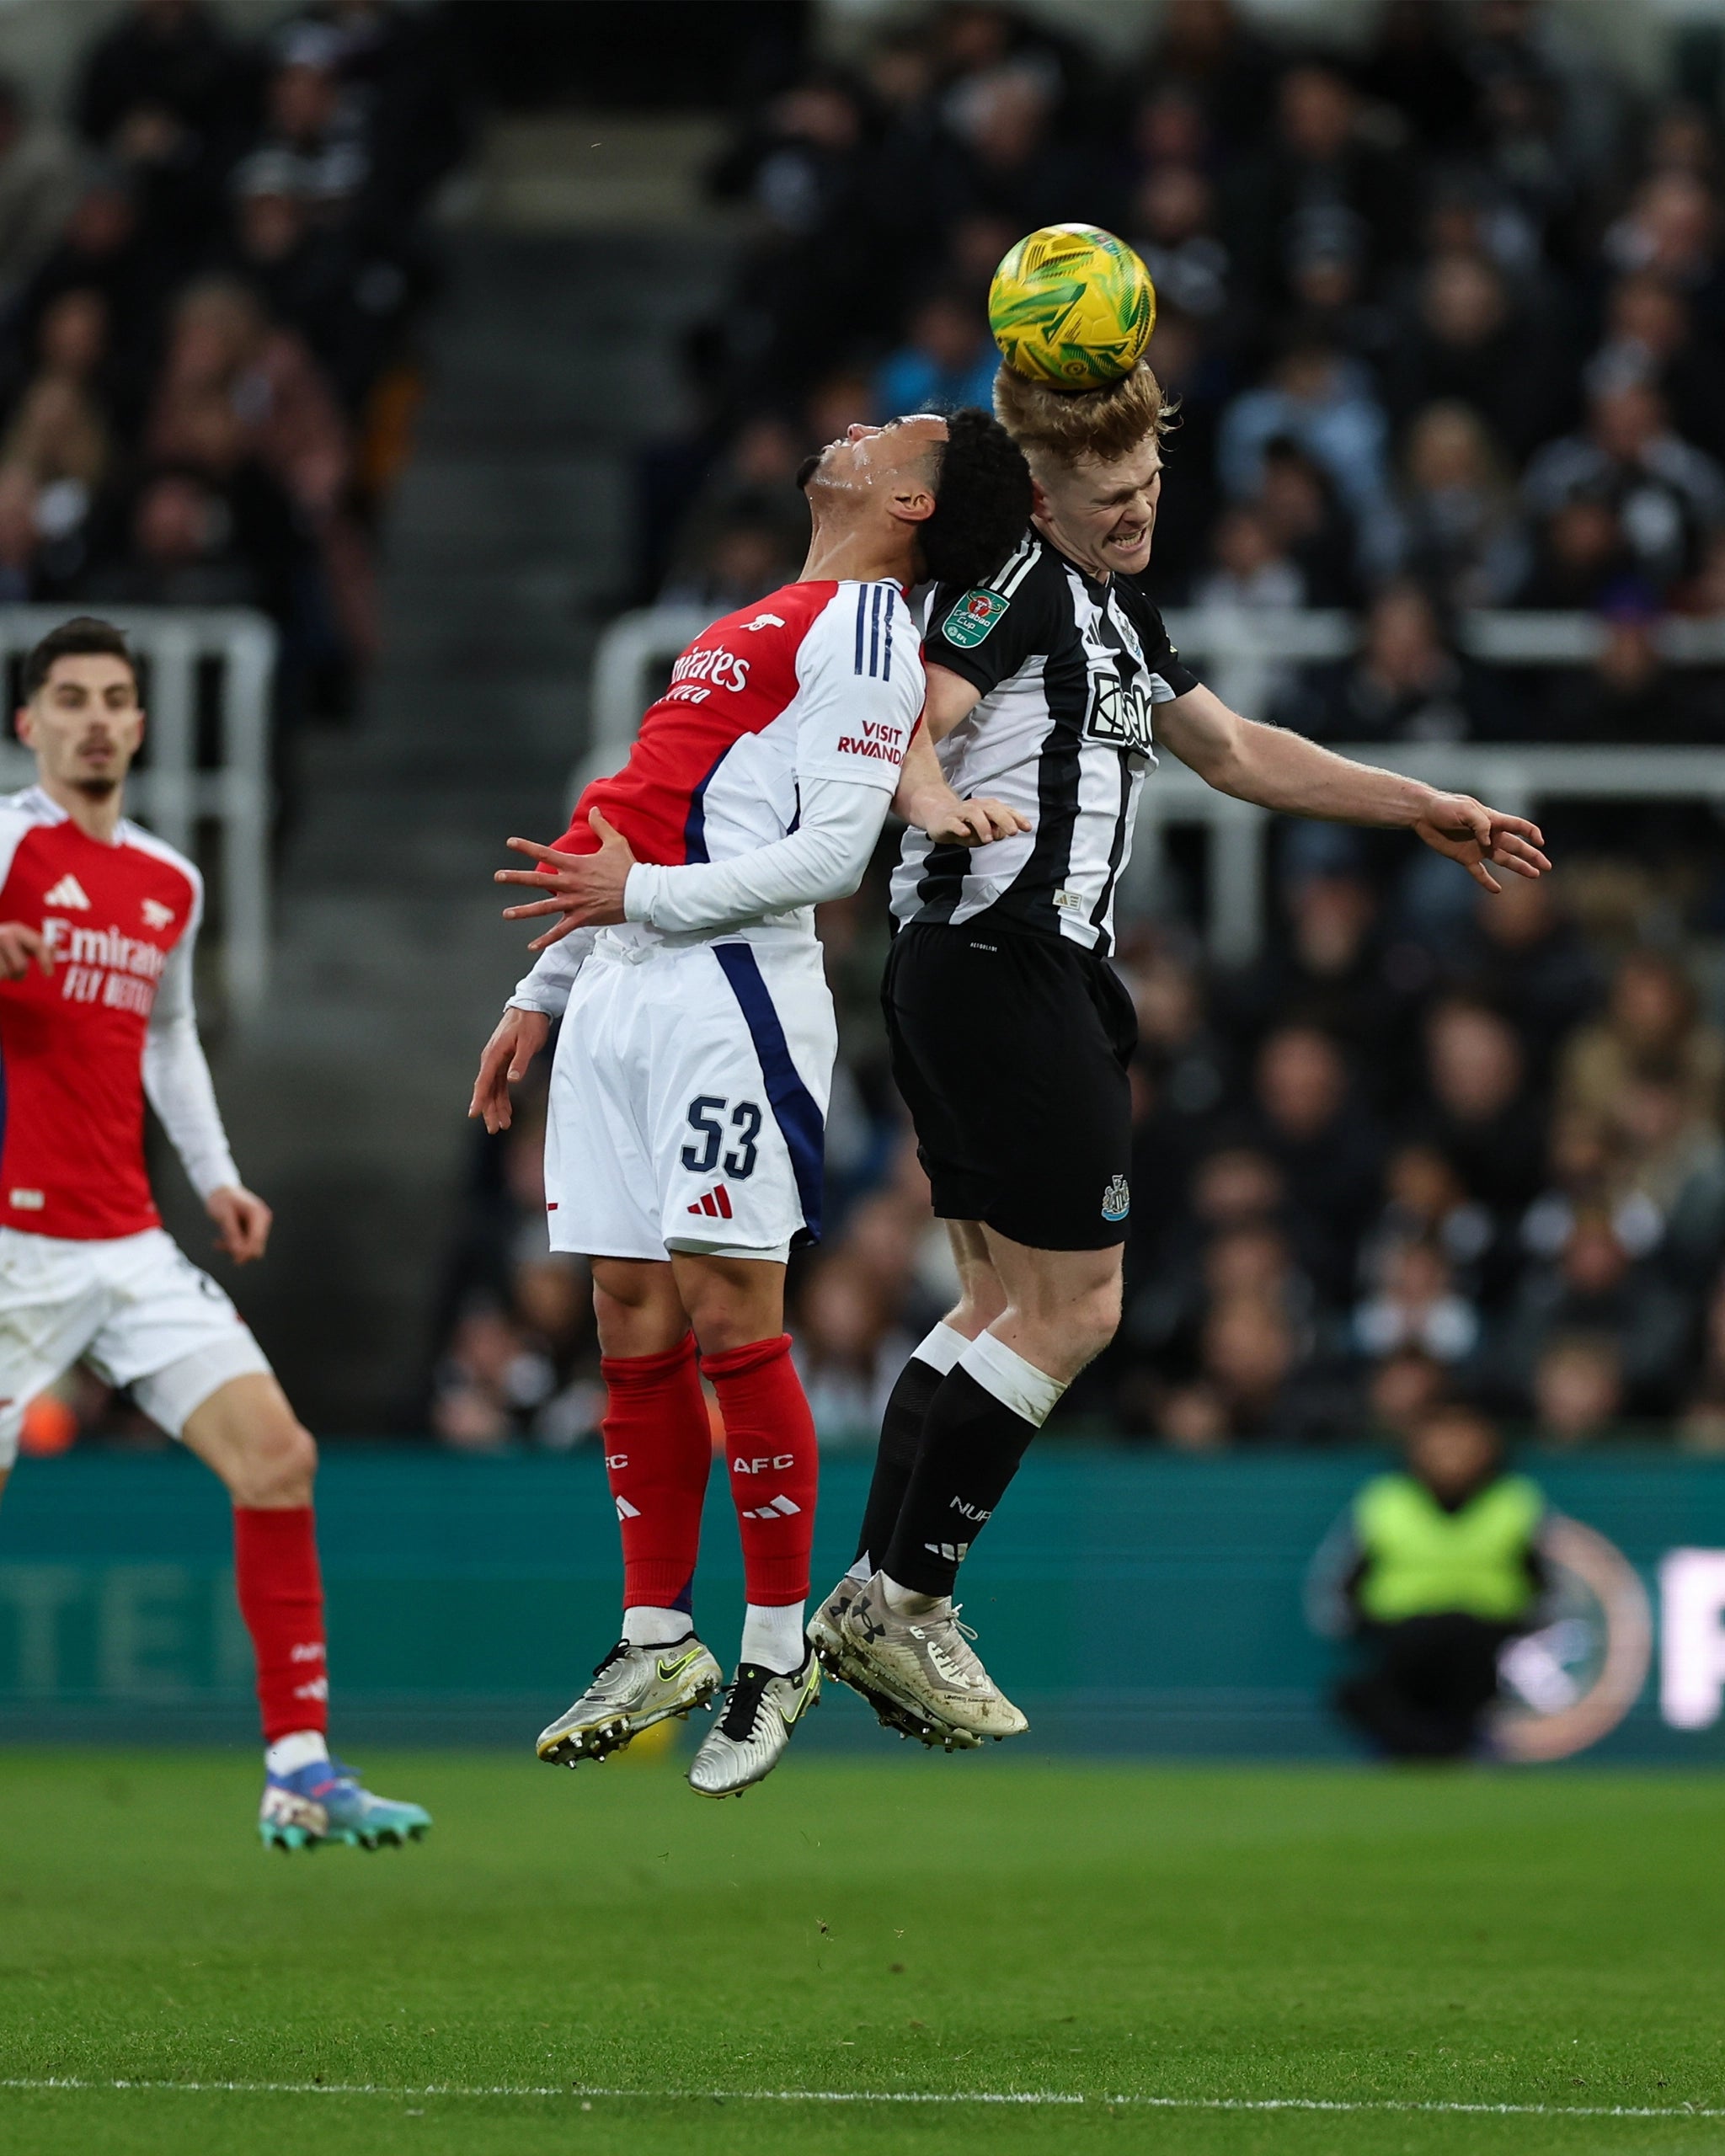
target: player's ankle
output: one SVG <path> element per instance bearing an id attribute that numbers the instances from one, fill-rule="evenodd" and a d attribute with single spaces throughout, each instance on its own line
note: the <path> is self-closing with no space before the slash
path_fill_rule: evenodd
<path id="1" fill-rule="evenodd" d="M 804 1604 L 800 1602 L 782 1605 L 747 1604 L 739 1659 L 788 1676 L 800 1668 L 805 1656 Z"/>
<path id="2" fill-rule="evenodd" d="M 949 1597 L 927 1593 L 903 1586 L 884 1572 L 879 1575 L 883 1596 L 888 1608 L 895 1615 L 913 1618 L 928 1615 L 948 1602 Z"/>
<path id="3" fill-rule="evenodd" d="M 693 1636 L 692 1617 L 686 1612 L 648 1605 L 636 1605 L 624 1609 L 622 1638 L 631 1646 L 649 1648 L 674 1646 Z"/>
<path id="4" fill-rule="evenodd" d="M 274 1775 L 288 1775 L 328 1759 L 327 1737 L 322 1731 L 308 1730 L 286 1733 L 265 1745 L 266 1771 Z"/>

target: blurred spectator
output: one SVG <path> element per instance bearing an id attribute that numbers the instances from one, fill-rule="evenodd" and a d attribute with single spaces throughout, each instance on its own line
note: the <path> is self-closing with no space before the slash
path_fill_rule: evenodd
<path id="1" fill-rule="evenodd" d="M 1547 1575 L 1540 1545 L 1546 1508 L 1541 1491 L 1524 1477 L 1506 1474 L 1498 1434 L 1477 1410 L 1439 1404 L 1420 1419 L 1407 1445 L 1405 1470 L 1376 1477 L 1364 1487 L 1316 1553 L 1308 1582 L 1307 1610 L 1314 1628 L 1332 1638 L 1358 1640 L 1367 1666 L 1336 1688 L 1337 1710 L 1384 1755 L 1398 1758 L 1464 1758 L 1485 1746 L 1487 1713 L 1498 1692 L 1498 1658 L 1507 1642 L 1532 1625 Z"/>
<path id="2" fill-rule="evenodd" d="M 1699 565 L 1706 539 L 1725 522 L 1725 472 L 1712 459 L 1672 432 L 1659 392 L 1645 382 L 1631 382 L 1596 391 L 1590 402 L 1586 431 L 1550 443 L 1531 460 L 1524 483 L 1524 496 L 1531 512 L 1543 517 L 1581 498 L 1605 504 L 1616 515 L 1636 570 L 1655 592 L 1663 592 Z"/>
<path id="3" fill-rule="evenodd" d="M 1259 1054 L 1256 1074 L 1256 1142 L 1279 1171 L 1288 1193 L 1298 1235 L 1322 1293 L 1337 1297 L 1348 1283 L 1352 1249 L 1369 1215 L 1376 1192 L 1381 1148 L 1376 1129 L 1352 1098 L 1347 1065 L 1333 1038 L 1314 1027 L 1295 1023 L 1272 1033 Z"/>
<path id="4" fill-rule="evenodd" d="M 1378 1289 L 1357 1305 L 1352 1326 L 1356 1351 L 1369 1359 L 1381 1358 L 1407 1347 L 1417 1347 L 1442 1365 L 1466 1363 L 1478 1346 L 1481 1330 L 1478 1312 L 1454 1287 L 1450 1262 L 1440 1243 L 1431 1238 L 1412 1238 L 1392 1246 L 1382 1261 Z"/>
<path id="5" fill-rule="evenodd" d="M 1725 1037 L 1701 1018 L 1693 985 L 1679 962 L 1664 951 L 1644 947 L 1630 952 L 1616 969 L 1605 1016 L 1573 1037 L 1559 1062 L 1560 1103 L 1608 1120 L 1637 1073 L 1650 1070 L 1667 1074 L 1681 1088 L 1687 1113 L 1704 1122 L 1716 1123 L 1720 1114 L 1722 1078 L 1725 1078 Z"/>
<path id="6" fill-rule="evenodd" d="M 1535 1084 L 1542 1090 L 1565 1038 L 1596 1007 L 1601 991 L 1600 974 L 1587 944 L 1562 903 L 1562 885 L 1549 874 L 1536 879 L 1505 876 L 1498 894 L 1477 893 L 1470 931 L 1450 956 L 1450 969 L 1459 986 L 1487 1006 L 1506 1015 L 1516 1027 Z"/>
<path id="7" fill-rule="evenodd" d="M 1327 607 L 1354 604 L 1361 592 L 1356 528 L 1342 504 L 1335 485 L 1321 463 L 1291 440 L 1278 437 L 1265 446 L 1257 505 L 1267 520 L 1276 546 L 1296 565 L 1304 583 L 1306 605 Z"/>
<path id="8" fill-rule="evenodd" d="M 1305 581 L 1297 566 L 1279 549 L 1276 535 L 1264 515 L 1256 508 L 1241 504 L 1227 511 L 1217 524 L 1212 542 L 1215 567 L 1194 583 L 1192 602 L 1199 606 L 1276 611 L 1299 607 L 1305 600 Z M 1272 674 L 1272 693 L 1279 684 L 1279 675 Z"/>
<path id="9" fill-rule="evenodd" d="M 1646 384 L 1660 394 L 1677 432 L 1717 459 L 1725 453 L 1725 429 L 1716 392 L 1719 354 L 1695 337 L 1688 299 L 1669 280 L 1649 270 L 1621 278 L 1610 294 L 1602 341 L 1583 371 L 1583 382 L 1589 394 L 1605 393 L 1625 385 Z"/>
<path id="10" fill-rule="evenodd" d="M 1451 400 L 1470 409 L 1517 462 L 1573 419 L 1574 392 L 1544 328 L 1537 321 L 1516 315 L 1503 272 L 1478 253 L 1450 252 L 1434 256 L 1420 276 L 1416 315 L 1407 328 L 1389 371 L 1389 408 L 1402 422 L 1437 400 Z"/>
<path id="11" fill-rule="evenodd" d="M 1143 259 L 1156 291 L 1159 307 L 1171 307 L 1194 322 L 1210 324 L 1225 317 L 1229 303 L 1231 262 L 1228 250 L 1215 230 L 1215 213 L 1213 187 L 1203 173 L 1184 163 L 1158 163 L 1144 178 L 1134 199 L 1130 231 L 1132 243 Z"/>
<path id="12" fill-rule="evenodd" d="M 1711 1287 L 1703 1309 L 1698 1369 L 1683 1408 L 1679 1429 L 1682 1443 L 1691 1449 L 1717 1454 L 1725 1452 L 1725 1275 L 1719 1275 Z"/>
<path id="13" fill-rule="evenodd" d="M 911 313 L 905 344 L 884 360 L 877 383 L 876 408 L 887 414 L 953 410 L 969 404 L 991 409 L 993 381 L 1000 358 L 982 314 L 958 293 L 946 291 L 931 295 Z"/>
<path id="14" fill-rule="evenodd" d="M 1162 1402 L 1157 1433 L 1176 1449 L 1199 1452 L 1221 1449 L 1239 1442 L 1300 1443 L 1341 1436 L 1347 1425 L 1350 1401 L 1344 1389 L 1321 1371 L 1302 1366 L 1295 1326 L 1279 1302 L 1250 1292 L 1231 1294 L 1210 1306 L 1201 1329 L 1198 1374 L 1191 1383 L 1170 1389 Z"/>
<path id="15" fill-rule="evenodd" d="M 13 306 L 29 278 L 51 251 L 74 201 L 77 184 L 72 154 L 62 132 L 50 120 L 31 118 L 20 86 L 0 77 L 0 307 Z"/>
<path id="16" fill-rule="evenodd" d="M 1565 670 L 1554 674 L 1541 705 L 1541 731 L 1557 743 L 1678 742 L 1717 739 L 1717 712 L 1710 686 L 1668 670 L 1653 638 L 1658 614 L 1645 595 L 1626 590 L 1604 606 L 1604 640 L 1591 667 L 1580 670 Z"/>
<path id="17" fill-rule="evenodd" d="M 1430 1145 L 1413 1144 L 1399 1146 L 1390 1157 L 1383 1178 L 1386 1201 L 1379 1220 L 1361 1247 L 1361 1273 L 1367 1283 L 1379 1283 L 1407 1246 L 1429 1243 L 1462 1278 L 1471 1281 L 1494 1241 L 1495 1229 L 1490 1211 L 1468 1193 L 1450 1161 Z"/>
<path id="18" fill-rule="evenodd" d="M 1405 1346 L 1387 1355 L 1370 1373 L 1365 1396 L 1370 1433 L 1400 1444 L 1406 1442 L 1423 1418 L 1445 1396 L 1449 1377 L 1444 1365 L 1418 1347 Z"/>
<path id="19" fill-rule="evenodd" d="M 1502 606 L 1525 580 L 1530 568 L 1530 549 L 1513 488 L 1483 424 L 1471 407 L 1457 400 L 1430 403 L 1417 414 L 1407 431 L 1401 515 L 1401 564 L 1403 570 L 1427 590 L 1437 603 L 1450 610 Z"/>
<path id="20" fill-rule="evenodd" d="M 1404 583 L 1390 585 L 1374 600 L 1366 615 L 1362 647 L 1357 659 L 1340 667 L 1315 670 L 1308 686 L 1290 704 L 1289 723 L 1322 740 L 1453 742 L 1470 738 L 1477 730 L 1470 707 L 1481 694 L 1441 636 L 1432 603 L 1416 584 Z"/>
<path id="21" fill-rule="evenodd" d="M 916 1342 L 893 1322 L 895 1297 L 860 1257 L 841 1250 L 818 1258 L 804 1277 L 797 1300 L 797 1358 L 821 1446 L 873 1446 L 878 1438 L 886 1401 Z"/>
<path id="22" fill-rule="evenodd" d="M 1632 1259 L 1607 1211 L 1578 1210 L 1555 1265 L 1532 1267 L 1523 1276 L 1502 1336 L 1499 1379 L 1514 1396 L 1529 1397 L 1541 1359 L 1554 1341 L 1577 1335 L 1610 1342 L 1619 1359 L 1625 1405 L 1638 1414 L 1669 1413 L 1689 1321 L 1682 1296 L 1646 1262 Z"/>
<path id="23" fill-rule="evenodd" d="M 1518 1215 L 1536 1193 L 1541 1169 L 1542 1118 L 1527 1080 L 1525 1061 L 1519 1037 L 1503 1017 L 1482 1005 L 1450 996 L 1434 1006 L 1425 1022 L 1427 1102 L 1417 1118 L 1423 1138 L 1454 1166 L 1466 1191 L 1502 1221 Z"/>
<path id="24" fill-rule="evenodd" d="M 1603 605 L 1613 593 L 1632 584 L 1635 563 L 1616 510 L 1605 500 L 1583 495 L 1561 503 L 1534 527 L 1532 560 L 1526 578 L 1512 596 L 1514 606 L 1545 611 L 1591 611 Z"/>
<path id="25" fill-rule="evenodd" d="M 702 590 L 713 574 L 715 559 L 724 537 L 742 530 L 771 537 L 772 559 L 788 564 L 793 575 L 807 552 L 808 511 L 795 478 L 804 455 L 803 443 L 787 419 L 763 413 L 746 422 L 704 481 L 676 532 L 664 597 L 670 600 L 678 594 Z"/>
<path id="26" fill-rule="evenodd" d="M 1266 386 L 1244 391 L 1223 414 L 1217 452 L 1221 483 L 1236 499 L 1258 496 L 1265 480 L 1265 454 L 1272 442 L 1292 441 L 1327 474 L 1359 527 L 1364 559 L 1383 563 L 1393 553 L 1393 532 L 1386 476 L 1387 423 L 1362 368 L 1322 344 L 1295 345 L 1275 367 Z"/>
<path id="27" fill-rule="evenodd" d="M 1623 1385 L 1619 1350 L 1610 1337 L 1577 1334 L 1551 1338 L 1541 1353 L 1533 1376 L 1532 1401 L 1535 1435 L 1548 1444 L 1561 1447 L 1578 1445 L 1609 1434 L 1623 1407 Z"/>

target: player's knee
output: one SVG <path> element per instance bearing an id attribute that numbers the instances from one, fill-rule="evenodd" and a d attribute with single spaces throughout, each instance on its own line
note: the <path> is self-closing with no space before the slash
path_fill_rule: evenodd
<path id="1" fill-rule="evenodd" d="M 310 1433 L 291 1415 L 262 1422 L 243 1449 L 233 1473 L 233 1496 L 243 1505 L 268 1508 L 309 1503 L 318 1458 L 316 1443 Z"/>

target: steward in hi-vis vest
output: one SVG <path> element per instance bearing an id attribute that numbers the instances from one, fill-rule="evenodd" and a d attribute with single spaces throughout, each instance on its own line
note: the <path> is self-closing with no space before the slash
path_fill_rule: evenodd
<path id="1" fill-rule="evenodd" d="M 1405 1471 L 1376 1476 L 1362 1488 L 1314 1560 L 1310 1611 L 1318 1630 L 1363 1641 L 1370 1665 L 1338 1686 L 1335 1704 L 1346 1719 L 1389 1757 L 1461 1758 L 1483 1748 L 1485 1716 L 1498 1692 L 1498 1656 L 1508 1640 L 1534 1626 L 1546 1576 L 1541 1548 L 1547 1508 L 1539 1487 L 1525 1476 L 1505 1474 L 1497 1433 L 1477 1410 L 1453 1404 L 1433 1409 L 1413 1433 Z"/>

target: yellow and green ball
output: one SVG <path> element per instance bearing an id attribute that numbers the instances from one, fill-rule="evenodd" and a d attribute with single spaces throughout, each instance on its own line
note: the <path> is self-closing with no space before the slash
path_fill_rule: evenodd
<path id="1" fill-rule="evenodd" d="M 1007 366 L 1030 380 L 1070 392 L 1097 387 L 1126 376 L 1141 358 L 1156 323 L 1156 295 L 1148 271 L 1137 253 L 1114 236 L 1087 223 L 1065 223 L 1042 227 L 1017 243 L 1002 260 L 990 286 L 989 324 Z"/>

